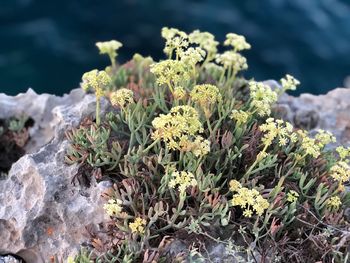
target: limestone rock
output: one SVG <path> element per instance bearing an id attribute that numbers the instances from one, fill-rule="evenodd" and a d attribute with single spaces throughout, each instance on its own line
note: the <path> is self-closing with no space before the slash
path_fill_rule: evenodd
<path id="1" fill-rule="evenodd" d="M 81 89 L 72 90 L 70 94 L 62 97 L 46 94 L 37 95 L 31 88 L 26 92 L 13 97 L 2 93 L 0 93 L 0 119 L 6 119 L 10 117 L 18 117 L 24 114 L 34 120 L 34 126 L 30 128 L 29 132 L 30 132 L 31 139 L 26 148 L 26 152 L 34 152 L 40 149 L 45 144 L 49 142 L 54 136 L 54 127 L 51 123 L 54 117 L 52 110 L 57 106 L 61 105 L 73 105 L 77 102 L 82 100 L 85 95 Z"/>
<path id="2" fill-rule="evenodd" d="M 322 129 L 332 132 L 337 138 L 337 144 L 350 145 L 350 89 L 346 88 L 337 88 L 324 95 L 319 95 L 303 94 L 298 97 L 295 97 L 286 95 L 282 96 L 277 107 L 285 107 L 287 114 L 283 117 L 289 120 L 297 127 L 313 130 Z"/>
<path id="3" fill-rule="evenodd" d="M 92 183 L 89 189 L 72 183 L 73 178 L 77 171 L 77 166 L 69 166 L 64 163 L 64 156 L 68 143 L 65 139 L 64 133 L 67 129 L 78 125 L 83 117 L 92 114 L 95 109 L 95 100 L 93 95 L 84 95 L 76 90 L 69 95 L 62 97 L 46 95 L 37 95 L 30 90 L 26 94 L 11 98 L 1 95 L 0 99 L 2 107 L 7 104 L 6 111 L 1 111 L 1 117 L 11 116 L 15 113 L 20 113 L 27 108 L 26 113 L 35 119 L 36 125 L 33 131 L 33 139 L 37 136 L 45 137 L 43 141 L 37 140 L 32 150 L 46 141 L 50 142 L 38 150 L 24 156 L 13 165 L 7 177 L 0 181 L 0 254 L 14 254 L 20 256 L 28 263 L 48 262 L 51 256 L 57 255 L 59 258 L 66 259 L 69 255 L 77 252 L 81 243 L 88 240 L 86 227 L 92 224 L 97 224 L 107 219 L 102 207 L 101 193 L 109 186 L 109 182 Z M 101 107 L 105 108 L 106 102 Z"/>
<path id="4" fill-rule="evenodd" d="M 10 255 L 6 255 L 8 256 L 0 256 L 0 263 L 21 263 L 24 261 L 19 260 L 14 257 Z"/>

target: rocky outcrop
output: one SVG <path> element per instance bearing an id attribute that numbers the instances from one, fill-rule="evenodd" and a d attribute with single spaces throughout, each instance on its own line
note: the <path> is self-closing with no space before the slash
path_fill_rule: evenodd
<path id="1" fill-rule="evenodd" d="M 294 97 L 286 95 L 282 96 L 277 107 L 283 118 L 292 122 L 297 128 L 304 128 L 313 131 L 313 130 L 322 129 L 332 132 L 337 138 L 337 144 L 350 145 L 350 89 L 346 88 L 337 88 L 324 95 L 319 95 L 303 94 L 298 97 Z"/>
<path id="2" fill-rule="evenodd" d="M 34 120 L 34 126 L 29 130 L 31 139 L 29 143 L 26 146 L 26 151 L 29 153 L 38 151 L 41 147 L 50 141 L 54 137 L 55 129 L 54 117 L 53 109 L 58 106 L 69 106 L 81 101 L 85 95 L 83 91 L 79 89 L 72 90 L 70 94 L 62 97 L 46 94 L 37 95 L 32 89 L 28 89 L 28 91 L 13 97 L 4 94 L 0 94 L 0 119 L 6 119 L 12 117 L 18 117 L 24 115 L 28 116 Z"/>
<path id="3" fill-rule="evenodd" d="M 73 90 L 70 94 L 63 97 L 58 97 L 50 95 L 38 95 L 29 89 L 27 93 L 12 97 L 0 94 L 0 118 L 6 118 L 15 115 L 25 113 L 34 119 L 35 125 L 30 129 L 31 143 L 28 147 L 28 153 L 15 163 L 6 178 L 0 181 L 0 254 L 17 254 L 30 263 L 48 262 L 51 256 L 56 255 L 64 259 L 68 256 L 76 253 L 80 245 L 89 239 L 85 228 L 107 220 L 102 205 L 101 193 L 109 186 L 108 182 L 93 183 L 89 188 L 72 184 L 72 180 L 77 171 L 77 166 L 68 166 L 64 164 L 63 159 L 68 143 L 65 139 L 64 134 L 65 130 L 78 125 L 83 117 L 94 113 L 94 96 L 86 95 L 79 90 Z M 280 116 L 292 122 L 296 126 L 312 130 L 323 129 L 333 132 L 337 137 L 339 143 L 350 145 L 350 89 L 335 89 L 327 94 L 318 96 L 304 94 L 298 97 L 282 96 L 276 110 Z M 213 247 L 210 252 L 213 259 L 222 258 L 222 247 Z M 107 108 L 105 102 L 101 109 Z"/>
<path id="4" fill-rule="evenodd" d="M 77 166 L 69 166 L 64 163 L 64 156 L 68 143 L 65 139 L 64 133 L 67 129 L 78 125 L 83 117 L 92 114 L 95 109 L 94 97 L 90 95 L 85 95 L 79 90 L 72 91 L 72 93 L 61 98 L 49 95 L 38 95 L 30 90 L 26 93 L 13 98 L 0 95 L 1 105 L 6 107 L 5 111 L 0 111 L 3 118 L 24 111 L 36 121 L 31 134 L 34 141 L 31 148 L 33 152 L 24 156 L 13 165 L 6 179 L 0 181 L 0 254 L 15 254 L 22 257 L 28 263 L 48 262 L 53 255 L 66 259 L 69 254 L 76 253 L 81 243 L 88 239 L 85 227 L 105 221 L 105 213 L 103 212 L 101 194 L 108 186 L 108 182 L 94 183 L 88 188 L 73 184 L 73 178 L 77 171 Z M 44 146 L 36 150 L 42 144 L 47 142 Z"/>

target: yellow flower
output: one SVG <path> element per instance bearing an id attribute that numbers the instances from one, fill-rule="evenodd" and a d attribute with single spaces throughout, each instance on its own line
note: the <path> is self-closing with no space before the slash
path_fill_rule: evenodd
<path id="1" fill-rule="evenodd" d="M 239 51 L 252 48 L 250 44 L 246 42 L 246 40 L 244 36 L 233 33 L 228 33 L 226 36 L 226 40 L 224 41 L 224 45 L 227 46 L 232 46 L 234 49 L 234 51 Z"/>
<path id="2" fill-rule="evenodd" d="M 178 190 L 181 192 L 185 192 L 188 187 L 197 185 L 197 182 L 193 174 L 194 173 L 182 171 L 181 172 L 177 171 L 174 171 L 171 175 L 172 178 L 169 183 L 169 187 L 173 188 L 178 187 Z"/>
<path id="3" fill-rule="evenodd" d="M 222 66 L 226 69 L 232 69 L 234 73 L 236 73 L 243 70 L 246 70 L 248 67 L 246 58 L 244 57 L 240 54 L 233 51 L 226 51 L 222 54 L 220 54 L 216 55 L 216 62 L 219 64 L 224 65 Z"/>
<path id="4" fill-rule="evenodd" d="M 333 196 L 335 197 L 330 197 L 326 202 L 327 207 L 328 209 L 337 211 L 341 205 L 342 204 L 340 198 L 337 196 Z"/>
<path id="5" fill-rule="evenodd" d="M 111 104 L 114 106 L 118 106 L 122 108 L 126 107 L 125 106 L 134 102 L 133 97 L 133 93 L 132 91 L 128 89 L 123 88 L 111 93 L 110 98 Z"/>
<path id="6" fill-rule="evenodd" d="M 299 195 L 296 191 L 292 190 L 290 190 L 287 195 L 287 201 L 291 203 L 293 203 L 297 201 L 299 196 Z"/>
<path id="7" fill-rule="evenodd" d="M 277 101 L 278 97 L 276 92 L 272 90 L 269 86 L 261 82 L 250 81 L 249 84 L 250 94 L 251 100 L 251 104 L 255 109 L 257 111 L 258 115 L 263 116 L 270 115 L 271 111 L 271 106 Z"/>
<path id="8" fill-rule="evenodd" d="M 299 81 L 292 76 L 288 74 L 285 77 L 280 80 L 281 82 L 283 91 L 291 90 L 295 90 L 296 88 L 300 83 Z"/>
<path id="9" fill-rule="evenodd" d="M 74 257 L 70 256 L 67 258 L 67 263 L 75 263 Z"/>
<path id="10" fill-rule="evenodd" d="M 207 118 L 209 118 L 211 114 L 211 106 L 212 106 L 216 103 L 222 100 L 222 98 L 218 88 L 216 86 L 209 84 L 204 84 L 200 85 L 195 85 L 190 94 L 190 96 L 193 102 L 197 103 L 204 111 Z"/>
<path id="11" fill-rule="evenodd" d="M 258 216 L 261 216 L 264 212 L 269 206 L 269 205 L 268 201 L 261 196 L 259 192 L 255 189 L 251 189 L 251 190 L 245 187 L 242 187 L 240 183 L 239 182 L 235 180 L 231 180 L 230 183 L 230 190 L 237 193 L 233 195 L 233 198 L 231 202 L 232 205 L 241 207 L 243 210 L 243 215 L 247 217 L 251 217 L 254 211 Z"/>
<path id="12" fill-rule="evenodd" d="M 107 204 L 104 204 L 103 208 L 109 216 L 115 216 L 121 213 L 122 209 L 121 204 L 122 206 L 122 201 L 118 199 L 109 199 Z"/>
<path id="13" fill-rule="evenodd" d="M 348 164 L 346 162 L 342 161 L 338 161 L 335 165 L 331 167 L 330 171 L 331 173 L 331 177 L 335 180 L 339 181 L 341 183 L 348 182 L 346 181 L 350 180 L 350 168 Z"/>
<path id="14" fill-rule="evenodd" d="M 186 95 L 186 92 L 184 88 L 180 86 L 176 86 L 178 87 L 175 87 L 173 94 L 173 95 L 175 99 L 184 99 Z"/>
<path id="15" fill-rule="evenodd" d="M 97 98 L 102 97 L 104 94 L 104 89 L 112 83 L 112 81 L 108 74 L 104 71 L 99 71 L 96 69 L 91 71 L 84 74 L 83 73 L 81 86 L 83 90 L 87 91 L 92 88 L 95 92 Z"/>
<path id="16" fill-rule="evenodd" d="M 203 128 L 199 118 L 198 112 L 193 108 L 189 106 L 176 106 L 171 109 L 169 113 L 165 115 L 161 114 L 160 116 L 155 118 L 152 122 L 153 127 L 156 129 L 152 135 L 153 140 L 158 139 L 163 140 L 170 149 L 177 149 L 181 150 L 185 146 L 184 143 L 191 142 L 190 137 L 195 137 L 198 132 L 202 132 Z M 179 144 L 182 140 L 182 145 Z"/>
<path id="17" fill-rule="evenodd" d="M 144 234 L 145 232 L 146 220 L 140 217 L 137 217 L 134 221 L 133 223 L 129 223 L 129 228 L 130 228 L 132 233 L 140 234 Z"/>
<path id="18" fill-rule="evenodd" d="M 280 146 L 284 146 L 290 141 L 292 141 L 291 137 L 293 133 L 293 126 L 289 123 L 278 119 L 276 120 L 272 118 L 268 118 L 265 124 L 260 125 L 259 129 L 263 132 L 265 133 L 262 139 L 262 142 L 267 146 L 271 145 L 274 139 L 278 137 L 278 142 Z"/>
<path id="19" fill-rule="evenodd" d="M 239 125 L 240 125 L 247 122 L 248 118 L 250 117 L 250 113 L 248 112 L 246 112 L 242 110 L 232 110 L 230 117 L 232 119 L 236 121 L 238 126 Z"/>
<path id="20" fill-rule="evenodd" d="M 117 56 L 117 51 L 120 47 L 124 46 L 120 42 L 115 40 L 110 40 L 112 41 L 98 42 L 96 44 L 100 52 L 100 54 L 107 54 L 110 58 L 112 65 L 116 64 L 115 63 L 115 59 Z"/>
<path id="21" fill-rule="evenodd" d="M 301 139 L 301 148 L 305 153 L 314 157 L 315 158 L 317 158 L 321 153 L 321 151 L 320 144 L 317 143 L 315 139 L 311 138 L 308 136 L 308 132 L 304 130 L 298 130 L 297 132 L 299 136 Z"/>
<path id="22" fill-rule="evenodd" d="M 332 133 L 328 131 L 325 131 L 321 129 L 317 131 L 319 132 L 315 135 L 315 138 L 317 142 L 318 143 L 320 148 L 322 148 L 326 145 L 333 142 L 333 143 L 336 142 L 336 139 Z"/>
<path id="23" fill-rule="evenodd" d="M 181 61 L 192 66 L 193 67 L 198 63 L 202 61 L 203 61 L 204 57 L 205 57 L 206 53 L 201 47 L 191 48 L 193 47 L 189 48 L 185 51 L 180 54 Z"/>
<path id="24" fill-rule="evenodd" d="M 244 216 L 249 218 L 252 217 L 253 213 L 254 212 L 250 209 L 245 209 L 243 212 L 243 214 Z"/>
<path id="25" fill-rule="evenodd" d="M 242 187 L 240 183 L 241 182 L 239 182 L 236 180 L 231 180 L 229 184 L 230 186 L 230 191 L 235 192 L 239 191 L 237 190 L 240 189 Z"/>
<path id="26" fill-rule="evenodd" d="M 189 34 L 189 39 L 190 43 L 197 44 L 199 45 L 199 47 L 205 50 L 207 54 L 207 61 L 211 61 L 215 56 L 217 52 L 217 47 L 219 43 L 220 42 L 215 41 L 215 37 L 210 33 L 206 32 L 201 32 L 198 30 L 196 30 Z"/>
<path id="27" fill-rule="evenodd" d="M 186 33 L 175 28 L 173 28 L 163 27 L 161 33 L 162 36 L 166 41 L 164 52 L 170 58 L 172 57 L 173 53 L 173 51 L 175 51 L 177 56 L 178 56 L 183 52 L 185 48 L 187 48 L 189 44 L 188 41 L 188 37 Z"/>
<path id="28" fill-rule="evenodd" d="M 341 160 L 343 160 L 349 157 L 350 157 L 350 147 L 346 148 L 342 146 L 340 146 L 336 148 L 336 150 L 338 153 Z"/>
<path id="29" fill-rule="evenodd" d="M 207 155 L 210 151 L 210 142 L 202 137 L 203 136 L 196 136 L 194 142 L 192 143 L 190 151 L 193 152 L 193 153 L 196 157 L 203 156 Z"/>
<path id="30" fill-rule="evenodd" d="M 185 82 L 190 79 L 190 75 L 188 71 L 188 67 L 183 61 L 179 61 L 173 60 L 168 59 L 157 63 L 155 63 L 150 66 L 150 70 L 156 77 L 156 81 L 158 85 L 164 85 L 164 84 L 168 85 L 169 89 L 173 92 L 173 87 L 179 86 L 180 82 Z"/>
<path id="31" fill-rule="evenodd" d="M 119 49 L 119 48 L 123 46 L 121 42 L 114 40 L 110 40 L 112 41 L 98 42 L 96 44 L 101 54 L 108 54 L 112 52 L 114 52 Z"/>

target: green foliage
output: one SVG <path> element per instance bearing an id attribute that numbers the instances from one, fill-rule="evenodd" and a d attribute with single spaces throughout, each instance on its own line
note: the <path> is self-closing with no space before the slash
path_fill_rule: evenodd
<path id="1" fill-rule="evenodd" d="M 260 254 L 261 262 L 271 261 L 292 262 L 345 262 L 349 255 L 348 248 L 350 244 L 349 224 L 344 216 L 344 210 L 350 199 L 344 188 L 350 177 L 350 149 L 338 147 L 337 152 L 326 150 L 326 144 L 336 141 L 330 133 L 319 131 L 313 138 L 305 131 L 295 129 L 290 123 L 273 118 L 273 105 L 284 91 L 295 89 L 299 82 L 289 75 L 281 79 L 281 90 L 274 90 L 264 83 L 245 79 L 239 76 L 240 71 L 247 68 L 247 61 L 240 52 L 250 48 L 244 37 L 229 33 L 224 44 L 230 48 L 222 54 L 217 53 L 218 43 L 210 33 L 195 31 L 189 35 L 176 29 L 163 28 L 162 35 L 166 41 L 165 53 L 168 59 L 158 62 L 136 55 L 128 63 L 118 66 L 114 63 L 106 69 L 112 84 L 98 95 L 108 97 L 115 109 L 103 116 L 100 125 L 89 121 L 67 133 L 71 146 L 65 159 L 69 163 L 79 163 L 83 167 L 97 169 L 114 181 L 114 186 L 106 194 L 105 210 L 112 220 L 108 237 L 97 237 L 93 242 L 94 249 L 91 257 L 96 261 L 99 255 L 110 256 L 117 262 L 206 262 L 208 258 L 205 239 L 225 245 L 227 254 L 231 255 L 241 262 L 255 260 L 256 254 Z M 177 237 L 187 244 L 187 250 L 179 254 L 169 253 L 170 245 Z M 114 58 L 116 54 L 111 53 L 109 57 Z M 112 262 L 105 258 L 101 262 Z M 74 262 L 85 262 L 77 258 Z"/>
<path id="2" fill-rule="evenodd" d="M 28 119 L 28 117 L 24 115 L 17 118 L 10 119 L 8 126 L 8 129 L 13 132 L 19 132 L 25 128 L 25 125 Z M 1 135 L 1 130 L 0 133 Z"/>

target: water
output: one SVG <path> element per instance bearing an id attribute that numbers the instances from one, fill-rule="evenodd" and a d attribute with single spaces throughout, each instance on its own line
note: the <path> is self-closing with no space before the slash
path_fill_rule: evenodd
<path id="1" fill-rule="evenodd" d="M 252 46 L 252 50 L 245 53 L 248 59 L 250 69 L 244 75 L 259 80 L 273 78 L 278 79 L 286 73 L 294 75 L 303 82 L 299 92 L 324 93 L 331 89 L 342 85 L 346 76 L 350 75 L 350 1 L 344 0 L 236 0 L 190 0 L 165 1 L 157 0 L 62 0 L 58 1 L 36 0 L 1 0 L 0 9 L 0 92 L 15 94 L 26 91 L 29 86 L 39 93 L 48 93 L 63 94 L 79 85 L 80 77 L 84 72 L 94 68 L 104 68 L 108 63 L 107 57 L 99 56 L 94 42 L 115 39 L 125 43 L 120 52 L 119 61 L 126 61 L 136 52 L 162 59 L 163 41 L 160 36 L 161 26 L 175 26 L 187 31 L 198 29 L 211 32 L 217 36 L 218 40 L 223 41 L 227 32 L 234 32 L 245 35 Z"/>

